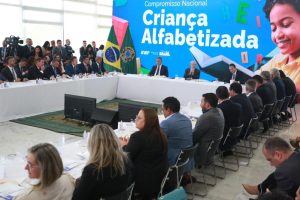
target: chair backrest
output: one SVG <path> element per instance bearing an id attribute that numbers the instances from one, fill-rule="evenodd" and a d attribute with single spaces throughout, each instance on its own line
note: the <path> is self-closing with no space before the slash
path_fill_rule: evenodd
<path id="1" fill-rule="evenodd" d="M 282 107 L 284 103 L 285 98 L 282 99 L 278 100 L 277 99 L 276 112 L 277 113 L 279 113 L 280 112 Z"/>
<path id="2" fill-rule="evenodd" d="M 175 164 L 178 165 L 179 163 L 183 163 L 186 162 L 187 158 L 188 159 L 190 160 L 194 158 L 194 154 L 196 150 L 197 149 L 199 144 L 197 142 L 197 144 L 191 147 L 181 150 L 180 154 L 178 156 Z"/>
<path id="3" fill-rule="evenodd" d="M 212 140 L 211 140 L 210 144 L 208 146 L 207 150 L 207 154 L 206 159 L 204 165 L 209 165 L 214 162 L 214 157 L 217 151 L 222 138 L 218 138 L 220 139 Z"/>
<path id="4" fill-rule="evenodd" d="M 282 106 L 281 111 L 285 111 L 290 103 L 292 99 L 292 95 L 288 96 L 287 95 L 284 99 L 284 102 Z"/>
<path id="5" fill-rule="evenodd" d="M 261 116 L 259 117 L 259 121 L 264 120 L 265 118 L 270 116 L 273 108 L 274 107 L 274 103 L 270 103 L 272 104 L 265 104 L 263 108 Z"/>
<path id="6" fill-rule="evenodd" d="M 251 119 L 244 135 L 244 139 L 247 139 L 248 137 L 255 128 L 256 124 L 257 126 L 258 121 L 258 117 L 257 116 L 253 118 L 251 118 Z"/>
<path id="7" fill-rule="evenodd" d="M 292 96 L 291 100 L 288 106 L 291 108 L 293 108 L 297 102 L 297 100 L 300 95 L 300 93 L 297 93 L 293 96 Z"/>
<path id="8" fill-rule="evenodd" d="M 227 141 L 227 140 L 229 137 L 234 138 L 239 138 L 240 136 L 241 131 L 243 127 L 243 124 L 239 125 L 241 126 L 234 127 L 230 127 L 226 136 L 225 140 L 223 141 L 223 145 L 225 145 Z"/>
<path id="9" fill-rule="evenodd" d="M 183 163 L 181 163 L 177 165 L 170 166 L 165 176 L 162 181 L 161 185 L 160 196 L 162 196 L 164 192 L 168 192 L 180 187 L 180 183 L 184 172 L 184 168 L 187 164 L 189 161 L 189 159 L 188 159 Z"/>
<path id="10" fill-rule="evenodd" d="M 115 195 L 103 198 L 100 198 L 100 200 L 131 200 L 131 197 L 134 186 L 135 183 L 132 183 L 128 188 L 120 193 Z"/>
<path id="11" fill-rule="evenodd" d="M 270 113 L 270 116 L 268 117 L 272 118 L 272 115 L 273 117 L 276 113 L 276 110 L 278 102 L 279 101 L 275 101 L 273 105 L 272 110 Z"/>

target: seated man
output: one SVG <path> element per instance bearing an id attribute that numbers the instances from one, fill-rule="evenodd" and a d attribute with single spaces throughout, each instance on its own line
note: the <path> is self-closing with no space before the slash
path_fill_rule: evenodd
<path id="1" fill-rule="evenodd" d="M 221 109 L 217 108 L 218 100 L 216 95 L 212 93 L 207 93 L 202 95 L 201 103 L 200 105 L 202 109 L 203 113 L 198 119 L 195 126 L 193 130 L 193 144 L 199 143 L 198 149 L 196 151 L 195 155 L 195 159 L 197 166 L 200 166 L 208 164 L 212 161 L 215 151 L 208 155 L 207 151 L 209 146 L 212 141 L 216 141 L 221 139 L 222 137 L 224 126 L 224 117 Z"/>
<path id="2" fill-rule="evenodd" d="M 253 78 L 256 82 L 256 92 L 260 97 L 262 99 L 263 105 L 270 104 L 274 103 L 276 100 L 276 95 L 272 89 L 272 88 L 267 85 L 264 81 L 262 77 L 260 75 L 257 75 L 253 76 Z"/>
<path id="3" fill-rule="evenodd" d="M 163 100 L 162 108 L 165 119 L 160 123 L 160 127 L 164 130 L 163 131 L 166 135 L 168 142 L 168 158 L 169 166 L 174 165 L 179 154 L 181 150 L 193 145 L 192 128 L 192 124 L 190 119 L 184 115 L 179 113 L 180 109 L 180 102 L 174 97 L 168 97 Z"/>
<path id="4" fill-rule="evenodd" d="M 44 68 L 44 59 L 42 58 L 36 58 L 33 65 L 29 68 L 28 74 L 28 78 L 29 80 L 44 79 L 45 77 L 43 72 Z"/>
<path id="5" fill-rule="evenodd" d="M 229 70 L 231 74 L 231 77 L 228 77 L 227 83 L 228 81 L 228 83 L 235 82 L 244 83 L 242 78 L 240 77 L 242 76 L 240 71 L 238 71 L 235 64 L 231 63 L 230 65 L 229 63 Z"/>
<path id="6" fill-rule="evenodd" d="M 1 74 L 4 76 L 7 81 L 12 82 L 18 82 L 22 80 L 21 78 L 21 74 L 18 68 L 19 67 L 15 67 L 15 58 L 11 56 L 8 56 L 6 60 L 6 67 L 1 70 Z"/>
<path id="7" fill-rule="evenodd" d="M 249 123 L 251 119 L 252 118 L 256 117 L 254 110 L 250 101 L 245 94 L 242 94 L 242 87 L 240 83 L 235 82 L 230 85 L 230 90 L 229 88 L 231 98 L 229 99 L 232 101 L 241 105 L 242 110 L 241 121 L 244 125 L 243 129 L 241 133 L 241 138 L 243 138 L 245 136 Z M 247 133 L 249 134 L 245 137 L 248 137 L 250 133 Z"/>
<path id="8" fill-rule="evenodd" d="M 78 64 L 77 69 L 76 75 L 77 74 L 83 74 L 87 73 L 88 74 L 92 73 L 92 69 L 90 65 L 90 58 L 87 56 L 83 56 L 83 60 L 82 63 Z"/>
<path id="9" fill-rule="evenodd" d="M 184 74 L 184 78 L 189 80 L 190 79 L 199 79 L 200 75 L 200 71 L 201 70 L 197 69 L 196 68 L 197 63 L 195 61 L 191 61 L 190 64 L 190 68 L 188 68 L 186 69 Z"/>
<path id="10" fill-rule="evenodd" d="M 286 94 L 284 82 L 282 81 L 280 77 L 280 73 L 278 69 L 276 68 L 272 68 L 270 71 L 271 80 L 274 82 L 276 89 L 277 96 L 277 100 L 281 100 L 285 98 Z"/>
<path id="11" fill-rule="evenodd" d="M 262 71 L 260 75 L 263 79 L 263 83 L 272 90 L 272 94 L 275 94 L 275 100 L 278 100 L 277 95 L 277 91 L 275 83 L 271 80 L 271 76 L 269 71 Z"/>
<path id="12" fill-rule="evenodd" d="M 53 61 L 52 59 L 51 65 L 49 67 L 45 68 L 44 73 L 44 75 L 47 79 L 52 80 L 56 78 L 58 76 L 62 76 L 62 73 L 60 69 L 59 68 L 60 64 L 60 60 L 54 59 Z"/>
<path id="13" fill-rule="evenodd" d="M 77 57 L 75 56 L 73 56 L 70 61 L 70 63 L 66 65 L 65 72 L 67 75 L 71 77 L 76 74 L 77 66 Z"/>
<path id="14" fill-rule="evenodd" d="M 240 104 L 232 102 L 229 98 L 229 93 L 227 87 L 223 86 L 219 86 L 216 91 L 216 94 L 219 100 L 219 103 L 217 107 L 221 109 L 223 113 L 224 117 L 225 123 L 222 140 L 221 141 L 219 146 L 221 150 L 225 151 L 223 155 L 229 155 L 232 153 L 231 148 L 238 142 L 236 138 L 232 138 L 228 137 L 228 138 L 225 144 L 224 145 L 224 141 L 227 135 L 230 128 L 231 127 L 236 127 L 241 125 L 240 119 L 241 117 L 241 111 L 242 109 Z"/>
<path id="15" fill-rule="evenodd" d="M 103 65 L 103 62 L 102 57 L 96 57 L 95 62 L 92 63 L 92 71 L 97 74 L 102 74 L 106 73 L 106 71 Z"/>
<path id="16" fill-rule="evenodd" d="M 255 113 L 262 112 L 263 107 L 263 103 L 261 98 L 260 97 L 256 92 L 256 81 L 254 79 L 250 79 L 245 82 L 246 87 L 246 94 L 250 101 L 253 107 Z"/>
<path id="17" fill-rule="evenodd" d="M 152 68 L 149 74 L 151 76 L 163 76 L 168 77 L 168 67 L 163 65 L 162 64 L 162 59 L 161 57 L 157 57 L 156 60 L 156 65 L 152 67 Z"/>
<path id="18" fill-rule="evenodd" d="M 299 172 L 300 166 L 300 154 L 293 152 L 289 145 L 286 141 L 281 138 L 277 137 L 268 138 L 264 144 L 262 151 L 265 157 L 270 163 L 270 164 L 276 168 L 274 172 L 265 179 L 261 184 L 257 185 L 243 185 L 246 191 L 250 194 L 256 195 L 264 193 L 268 190 L 272 191 L 273 190 L 278 190 L 283 192 L 287 194 L 292 197 L 295 197 L 296 192 L 300 184 L 300 176 Z"/>

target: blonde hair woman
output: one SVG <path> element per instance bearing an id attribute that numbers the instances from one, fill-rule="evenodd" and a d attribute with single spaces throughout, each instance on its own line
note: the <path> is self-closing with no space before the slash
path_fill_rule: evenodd
<path id="1" fill-rule="evenodd" d="M 92 200 L 99 200 L 99 199 L 115 195 L 125 190 L 131 183 L 130 164 L 126 154 L 123 151 L 119 142 L 119 141 L 114 132 L 108 125 L 104 124 L 98 124 L 92 128 L 88 142 L 88 148 L 90 155 L 87 164 L 83 170 L 81 178 L 79 179 L 73 194 L 73 200 L 85 199 Z"/>
<path id="2" fill-rule="evenodd" d="M 39 179 L 39 183 L 29 189 L 22 192 L 22 193 L 15 197 L 15 200 L 47 200 L 62 199 L 66 200 L 71 199 L 73 190 L 74 190 L 75 180 L 70 176 L 63 173 L 63 164 L 60 156 L 56 148 L 52 145 L 48 143 L 42 143 L 34 146 L 29 149 L 26 157 L 27 161 L 27 164 L 25 168 L 28 172 L 29 178 L 34 179 Z"/>

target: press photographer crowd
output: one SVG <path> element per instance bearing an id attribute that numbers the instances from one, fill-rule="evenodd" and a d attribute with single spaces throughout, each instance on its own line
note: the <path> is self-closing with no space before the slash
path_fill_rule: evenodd
<path id="1" fill-rule="evenodd" d="M 65 39 L 65 45 L 63 45 L 62 40 L 45 41 L 43 45 L 33 46 L 33 42 L 31 38 L 26 38 L 25 45 L 21 45 L 25 42 L 18 37 L 12 35 L 5 38 L 0 49 L 0 83 L 6 82 L 15 82 L 40 79 L 52 80 L 59 76 L 63 76 L 68 78 L 73 76 L 76 74 L 102 74 L 106 72 L 103 66 L 103 62 L 102 61 L 104 45 L 102 45 L 98 48 L 95 41 L 92 41 L 90 45 L 84 39 L 82 46 L 79 50 L 80 55 L 79 60 L 82 63 L 78 63 L 77 57 L 73 55 L 75 52 L 72 47 L 69 39 Z"/>

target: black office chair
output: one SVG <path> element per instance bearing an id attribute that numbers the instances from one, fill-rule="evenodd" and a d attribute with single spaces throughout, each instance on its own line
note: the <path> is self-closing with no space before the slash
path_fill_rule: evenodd
<path id="1" fill-rule="evenodd" d="M 216 166 L 220 167 L 223 167 L 225 171 L 224 173 L 226 176 L 226 169 L 233 171 L 238 171 L 239 167 L 239 159 L 237 155 L 236 144 L 232 144 L 232 147 L 229 149 L 225 149 L 221 150 L 221 148 L 218 148 L 218 154 L 219 160 L 222 164 L 222 166 L 218 165 Z M 222 146 L 225 147 L 229 140 L 236 141 L 238 141 L 240 137 L 240 134 L 243 128 L 243 123 L 242 125 L 235 127 L 230 127 L 226 136 L 224 140 Z M 233 155 L 235 158 L 235 162 L 234 163 L 227 160 L 226 161 L 223 155 L 225 151 L 230 150 L 231 150 L 233 151 Z M 236 164 L 236 169 L 231 169 L 233 168 L 226 167 L 226 163 L 232 164 Z"/>

